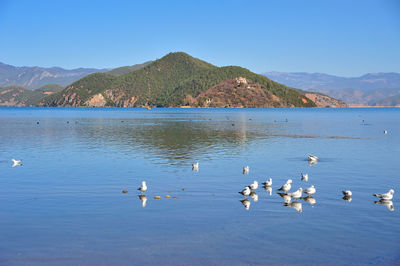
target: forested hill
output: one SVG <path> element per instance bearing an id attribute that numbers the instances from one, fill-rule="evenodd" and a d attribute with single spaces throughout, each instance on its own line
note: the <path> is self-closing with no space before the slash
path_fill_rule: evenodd
<path id="1" fill-rule="evenodd" d="M 185 99 L 198 97 L 201 93 L 222 82 L 228 80 L 241 78 L 250 80 L 254 86 L 263 90 L 274 96 L 274 106 L 287 107 L 315 107 L 315 103 L 306 97 L 302 92 L 273 81 L 264 76 L 253 73 L 246 69 L 237 66 L 217 67 L 204 61 L 194 58 L 183 52 L 171 53 L 136 70 L 120 75 L 105 73 L 99 73 L 91 74 L 73 83 L 60 92 L 47 96 L 39 104 L 43 106 L 113 106 L 122 107 L 145 106 L 181 106 L 190 104 Z M 248 107 L 245 100 L 241 107 Z M 246 86 L 245 90 L 251 90 L 251 86 Z"/>

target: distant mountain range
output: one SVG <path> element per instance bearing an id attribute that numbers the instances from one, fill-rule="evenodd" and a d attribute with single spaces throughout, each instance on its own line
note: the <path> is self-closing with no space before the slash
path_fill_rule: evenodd
<path id="1" fill-rule="evenodd" d="M 182 52 L 168 54 L 160 59 L 133 66 L 117 68 L 107 72 L 103 69 L 99 72 L 89 74 L 65 87 L 47 86 L 31 91 L 21 87 L 11 86 L 0 89 L 0 105 L 67 106 L 113 106 L 117 107 L 156 106 L 164 107 L 175 106 L 214 107 L 342 107 L 347 105 L 328 96 L 296 89 L 280 84 L 260 75 L 238 66 L 218 67 Z"/>
<path id="2" fill-rule="evenodd" d="M 371 73 L 358 77 L 341 77 L 319 73 L 308 73 L 300 72 L 296 73 L 276 72 L 267 72 L 262 74 L 277 82 L 293 87 L 309 91 L 313 91 L 322 93 L 343 101 L 350 105 L 359 106 L 393 106 L 400 105 L 400 101 L 396 101 L 400 98 L 400 73 Z"/>
<path id="3" fill-rule="evenodd" d="M 65 86 L 89 74 L 97 72 L 105 72 L 111 70 L 109 69 L 79 68 L 77 69 L 68 70 L 58 67 L 45 68 L 41 67 L 17 67 L 10 65 L 5 64 L 0 62 L 0 87 L 10 86 L 13 85 L 17 86 L 21 86 L 27 89 L 36 89 L 48 84 L 59 84 L 57 85 Z"/>

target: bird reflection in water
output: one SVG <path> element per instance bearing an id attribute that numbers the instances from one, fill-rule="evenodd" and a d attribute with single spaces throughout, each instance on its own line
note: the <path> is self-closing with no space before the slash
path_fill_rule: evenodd
<path id="1" fill-rule="evenodd" d="M 143 208 L 146 207 L 147 199 L 146 195 L 145 195 L 141 194 L 143 195 L 138 195 L 138 196 L 142 203 L 142 206 Z"/>
<path id="2" fill-rule="evenodd" d="M 351 202 L 352 200 L 351 196 L 344 196 L 342 199 L 347 202 Z"/>
<path id="3" fill-rule="evenodd" d="M 246 198 L 242 200 L 239 201 L 242 203 L 246 210 L 249 210 L 250 208 L 250 206 L 251 202 Z"/>
<path id="4" fill-rule="evenodd" d="M 384 200 L 382 199 L 378 201 L 374 201 L 375 204 L 378 204 L 386 206 L 388 210 L 393 211 L 394 211 L 394 205 L 392 201 L 393 200 Z"/>
<path id="5" fill-rule="evenodd" d="M 291 196 L 287 195 L 282 195 L 283 200 L 285 204 L 287 204 L 291 202 L 292 198 Z"/>
<path id="6" fill-rule="evenodd" d="M 285 193 L 282 193 L 278 192 L 277 194 L 283 198 L 284 204 L 289 203 L 291 202 L 292 198 L 291 196 Z"/>
<path id="7" fill-rule="evenodd" d="M 254 202 L 257 202 L 259 198 L 256 192 L 251 192 L 249 196 L 251 197 L 249 198 L 252 198 Z"/>
<path id="8" fill-rule="evenodd" d="M 313 207 L 316 203 L 316 199 L 311 196 L 309 196 L 301 198 L 306 202 L 308 203 Z"/>
<path id="9" fill-rule="evenodd" d="M 285 206 L 295 209 L 298 212 L 302 212 L 302 203 L 298 202 L 292 202 L 290 203 L 284 203 L 284 207 Z"/>
<path id="10" fill-rule="evenodd" d="M 267 193 L 271 196 L 272 196 L 272 187 L 268 186 L 265 186 L 263 187 Z"/>
<path id="11" fill-rule="evenodd" d="M 243 172 L 241 173 L 245 174 L 249 174 L 249 166 L 245 166 L 244 168 L 243 166 Z"/>
<path id="12" fill-rule="evenodd" d="M 311 166 L 312 166 L 318 163 L 318 161 L 310 160 L 308 160 L 308 165 Z"/>

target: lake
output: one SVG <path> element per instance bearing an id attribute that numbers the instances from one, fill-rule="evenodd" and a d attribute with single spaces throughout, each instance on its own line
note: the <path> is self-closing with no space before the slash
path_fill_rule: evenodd
<path id="1" fill-rule="evenodd" d="M 0 108 L 0 265 L 130 265 L 134 264 L 181 265 L 239 265 L 292 264 L 311 265 L 364 264 L 395 265 L 400 263 L 400 109 L 393 108 L 317 109 L 234 109 L 124 108 Z M 317 191 L 312 199 L 299 199 L 287 205 L 277 191 L 290 177 L 293 181 L 291 191 L 315 185 Z M 238 192 L 255 180 L 260 182 L 273 179 L 272 191 L 261 186 L 246 200 Z M 373 193 L 385 193 L 390 189 L 396 190 L 392 203 L 376 204 Z M 343 200 L 342 189 L 353 191 L 352 201 Z M 307 154 L 319 156 L 317 164 L 309 164 Z M 137 189 L 145 180 L 149 189 L 143 195 Z M 12 158 L 22 160 L 22 166 L 12 167 Z M 301 173 L 308 173 L 309 181 L 301 181 Z M 193 171 L 191 165 L 199 161 L 199 171 Z M 248 174 L 243 174 L 242 169 L 247 165 L 251 168 Z"/>

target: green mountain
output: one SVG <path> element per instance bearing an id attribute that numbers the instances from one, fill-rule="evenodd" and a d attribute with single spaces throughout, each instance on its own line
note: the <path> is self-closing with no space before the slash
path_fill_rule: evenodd
<path id="1" fill-rule="evenodd" d="M 49 84 L 41 87 L 35 90 L 31 90 L 20 86 L 8 86 L 0 89 L 0 106 L 35 106 L 39 104 L 45 97 L 49 95 L 60 91 L 65 88 L 61 86 L 56 84 Z"/>
<path id="2" fill-rule="evenodd" d="M 142 64 L 138 64 L 131 66 L 126 66 L 113 69 L 105 73 L 107 73 L 115 76 L 119 76 L 133 71 L 141 69 L 145 67 L 151 63 L 153 62 L 151 61 L 149 61 Z"/>
<path id="3" fill-rule="evenodd" d="M 270 80 L 264 76 L 253 73 L 246 69 L 237 66 L 217 67 L 204 61 L 194 58 L 182 52 L 168 54 L 160 59 L 150 63 L 144 67 L 121 75 L 102 73 L 91 74 L 73 83 L 60 92 L 45 97 L 39 104 L 45 106 L 116 106 L 121 107 L 144 106 L 181 106 L 187 104 L 186 97 L 199 97 L 199 94 L 224 81 L 242 77 L 249 80 L 275 97 L 274 106 L 285 107 L 315 107 L 315 103 L 307 98 L 302 92 Z M 247 107 L 246 101 L 241 106 Z M 245 90 L 251 90 L 251 88 L 244 87 Z"/>
<path id="4" fill-rule="evenodd" d="M 44 97 L 44 96 L 46 96 L 39 92 L 30 90 L 19 86 L 6 86 L 8 87 L 0 88 L 0 106 L 34 106 L 38 104 Z"/>
<path id="5" fill-rule="evenodd" d="M 64 87 L 57 84 L 47 84 L 35 90 L 35 91 L 40 92 L 46 94 L 46 93 L 49 94 L 53 93 L 58 92 L 64 89 Z"/>

